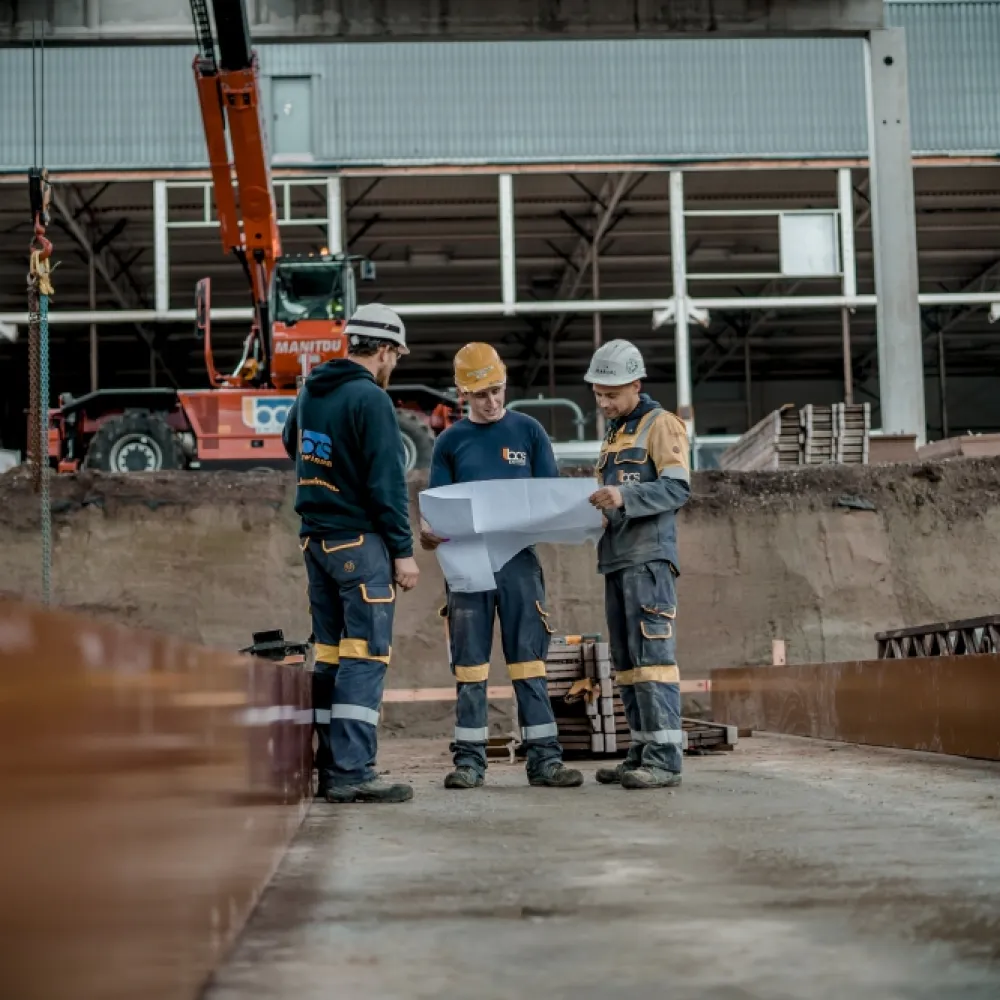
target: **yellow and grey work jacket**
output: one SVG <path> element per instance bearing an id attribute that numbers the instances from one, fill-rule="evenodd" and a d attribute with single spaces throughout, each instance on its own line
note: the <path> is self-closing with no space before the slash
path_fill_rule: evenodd
<path id="1" fill-rule="evenodd" d="M 603 443 L 596 473 L 600 484 L 620 488 L 625 507 L 606 512 L 609 522 L 598 546 L 598 569 L 602 575 L 656 560 L 668 560 L 677 568 L 676 511 L 682 507 L 690 495 L 690 457 L 687 430 L 681 420 L 644 395 L 639 405 L 631 414 L 611 425 Z"/>

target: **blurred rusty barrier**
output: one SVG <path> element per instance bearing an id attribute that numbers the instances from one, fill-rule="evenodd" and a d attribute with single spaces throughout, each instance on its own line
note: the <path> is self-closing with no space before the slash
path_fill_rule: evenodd
<path id="1" fill-rule="evenodd" d="M 1000 760 L 1000 654 L 987 654 L 899 659 L 882 659 L 851 662 L 716 669 L 711 672 L 712 718 L 718 722 L 772 732 L 848 742 Z"/>
<path id="2" fill-rule="evenodd" d="M 0 599 L 0 998 L 41 1000 L 70 995 L 81 1000 L 186 1000 L 196 997 L 246 919 L 306 812 L 311 776 L 311 721 L 309 675 L 301 665 L 280 664 L 190 645 L 161 636 Z"/>

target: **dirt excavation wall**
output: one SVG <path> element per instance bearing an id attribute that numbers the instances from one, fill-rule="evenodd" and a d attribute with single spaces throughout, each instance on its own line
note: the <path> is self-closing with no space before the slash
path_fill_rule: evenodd
<path id="1" fill-rule="evenodd" d="M 772 638 L 785 638 L 790 663 L 873 657 L 875 631 L 928 621 L 998 612 L 1000 601 L 1000 460 L 984 459 L 906 466 L 820 468 L 799 472 L 695 475 L 693 499 L 682 514 L 680 530 L 679 653 L 683 677 L 703 677 L 711 667 L 769 662 Z M 86 474 L 54 480 L 54 601 L 74 609 L 229 649 L 250 643 L 252 631 L 280 626 L 290 638 L 309 635 L 305 577 L 297 544 L 291 479 L 282 473 L 187 473 L 120 478 Z M 419 552 L 423 576 L 418 591 L 400 597 L 391 686 L 443 686 L 449 682 L 441 621 L 435 614 L 444 596 L 435 558 Z M 0 476 L 0 591 L 30 596 L 39 594 L 40 554 L 36 497 L 23 470 Z M 603 630 L 602 586 L 590 547 L 543 548 L 552 622 L 562 632 Z M 505 679 L 497 649 L 493 679 Z"/>

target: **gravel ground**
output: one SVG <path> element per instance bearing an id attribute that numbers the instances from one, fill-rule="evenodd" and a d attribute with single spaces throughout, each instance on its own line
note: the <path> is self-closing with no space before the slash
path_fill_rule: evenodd
<path id="1" fill-rule="evenodd" d="M 486 790 L 447 793 L 440 784 L 449 762 L 443 743 L 387 740 L 380 765 L 416 785 L 415 801 L 400 806 L 315 806 L 231 958 L 207 993 L 207 1000 L 331 996 L 377 1000 L 542 997 L 553 999 L 843 1000 L 847 997 L 917 1000 L 996 1000 L 1000 984 L 1000 765 L 756 734 L 730 753 L 686 760 L 685 786 L 674 791 L 634 793 L 595 784 L 591 762 L 583 789 L 557 791 L 527 787 L 520 765 L 492 764 Z"/>

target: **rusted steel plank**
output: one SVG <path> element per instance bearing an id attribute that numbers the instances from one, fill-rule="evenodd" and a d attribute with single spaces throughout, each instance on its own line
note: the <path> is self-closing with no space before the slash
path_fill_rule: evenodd
<path id="1" fill-rule="evenodd" d="M 303 669 L 190 645 L 165 637 L 0 599 L 0 991 L 5 996 L 41 1000 L 70 993 L 81 1000 L 193 1000 L 242 925 L 304 815 L 311 776 L 311 721 L 309 673 Z"/>
<path id="2" fill-rule="evenodd" d="M 732 668 L 712 670 L 712 718 L 719 722 L 761 730 L 823 739 L 943 753 L 1000 761 L 1000 653 L 979 655 L 941 656 L 910 659 L 882 659 L 837 663 Z"/>

